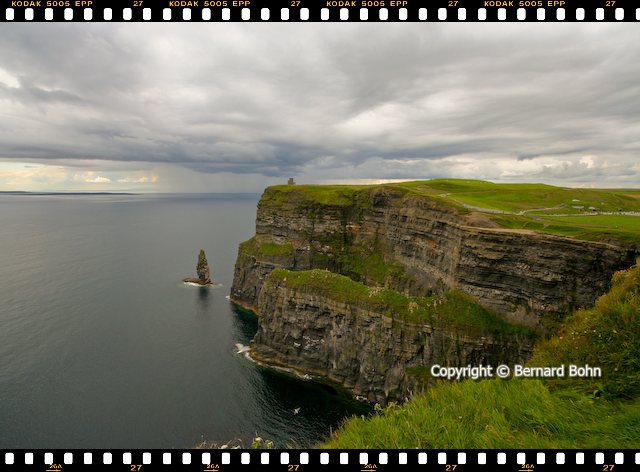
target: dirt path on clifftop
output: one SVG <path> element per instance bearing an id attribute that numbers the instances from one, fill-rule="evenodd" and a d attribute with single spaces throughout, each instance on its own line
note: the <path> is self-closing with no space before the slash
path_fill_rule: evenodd
<path id="1" fill-rule="evenodd" d="M 455 198 L 449 193 L 440 194 L 441 198 L 442 197 L 448 198 L 470 210 L 478 212 L 493 214 L 518 215 L 525 215 L 526 213 L 535 212 L 555 210 L 561 209 L 567 206 L 564 204 L 560 204 L 553 207 L 539 208 L 527 209 L 516 212 L 505 210 L 501 210 L 493 208 L 489 208 L 477 206 L 465 203 Z"/>

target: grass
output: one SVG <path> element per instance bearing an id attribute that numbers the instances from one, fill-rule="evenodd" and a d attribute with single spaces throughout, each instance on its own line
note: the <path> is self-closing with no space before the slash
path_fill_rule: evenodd
<path id="1" fill-rule="evenodd" d="M 279 206 L 284 205 L 297 205 L 302 202 L 313 203 L 324 206 L 334 206 L 341 207 L 353 205 L 355 197 L 372 187 L 361 185 L 359 186 L 349 185 L 278 185 L 267 188 L 264 193 L 261 200 L 267 204 Z"/>
<path id="2" fill-rule="evenodd" d="M 293 246 L 290 244 L 286 244 L 282 245 L 274 243 L 264 243 L 259 246 L 259 252 L 264 255 L 269 256 L 280 256 L 290 254 L 293 252 Z"/>
<path id="3" fill-rule="evenodd" d="M 470 205 L 497 210 L 516 213 L 525 210 L 543 208 L 564 207 L 552 211 L 556 213 L 567 212 L 575 213 L 573 206 L 582 206 L 586 208 L 593 206 L 603 211 L 640 211 L 640 203 L 630 195 L 622 191 L 603 189 L 582 189 L 558 187 L 544 184 L 498 184 L 486 181 L 472 180 L 443 179 L 437 180 L 399 184 L 414 188 L 423 189 L 427 187 L 445 192 L 454 200 Z"/>
<path id="4" fill-rule="evenodd" d="M 465 381 L 454 383 L 442 382 L 400 407 L 391 406 L 373 417 L 355 417 L 347 420 L 323 447 L 338 448 L 629 448 L 636 448 L 640 440 L 640 327 L 640 266 L 614 274 L 611 290 L 599 299 L 593 308 L 579 311 L 566 321 L 558 335 L 539 344 L 530 365 L 553 366 L 572 364 L 600 366 L 604 374 L 601 379 L 557 379 L 544 381 L 527 379 Z"/>
<path id="5" fill-rule="evenodd" d="M 602 367 L 603 377 L 599 379 L 566 379 L 550 382 L 553 388 L 569 388 L 586 393 L 616 398 L 640 398 L 640 267 L 637 266 L 629 270 L 615 273 L 610 291 L 598 299 L 594 307 L 590 309 L 577 311 L 573 316 L 566 320 L 559 335 L 537 346 L 531 365 L 586 364 Z"/>
<path id="6" fill-rule="evenodd" d="M 292 254 L 294 250 L 293 245 L 289 244 L 279 244 L 271 242 L 263 243 L 259 243 L 255 237 L 253 237 L 248 240 L 241 243 L 240 246 L 240 253 L 258 256 L 273 257 L 286 256 Z"/>
<path id="7" fill-rule="evenodd" d="M 481 180 L 439 179 L 378 185 L 282 185 L 266 188 L 261 203 L 264 209 L 270 209 L 275 207 L 304 208 L 311 218 L 320 218 L 329 210 L 360 212 L 370 207 L 372 190 L 384 188 L 394 192 L 395 196 L 392 200 L 396 205 L 402 205 L 405 198 L 416 197 L 426 198 L 461 214 L 488 209 L 487 216 L 503 228 L 524 229 L 587 240 L 600 241 L 616 240 L 623 244 L 640 244 L 640 217 L 615 215 L 600 215 L 600 220 L 592 220 L 597 216 L 574 217 L 570 216 L 554 217 L 549 215 L 586 213 L 591 206 L 602 212 L 640 212 L 640 190 L 610 189 L 579 189 L 558 187 L 542 184 L 498 184 Z M 505 214 L 495 214 L 490 211 L 499 211 Z"/>
<path id="8" fill-rule="evenodd" d="M 408 281 L 409 278 L 403 265 L 396 261 L 384 257 L 384 254 L 389 252 L 380 247 L 380 241 L 376 238 L 371 246 L 367 247 L 356 244 L 345 244 L 341 238 L 339 238 L 339 244 L 335 247 L 337 271 L 338 272 L 364 284 L 369 285 L 387 286 L 392 282 L 396 286 Z"/>
<path id="9" fill-rule="evenodd" d="M 601 229 L 605 230 L 616 229 L 622 229 L 632 231 L 640 231 L 640 217 L 627 215 L 591 215 L 587 216 L 573 216 L 551 217 L 546 217 L 546 219 L 563 223 L 577 224 L 583 227 L 589 227 L 595 230 Z"/>
<path id="10" fill-rule="evenodd" d="M 255 236 L 247 240 L 241 243 L 240 242 L 239 248 L 240 252 L 247 253 L 252 253 L 256 252 L 258 247 L 257 242 Z"/>
<path id="11" fill-rule="evenodd" d="M 458 207 L 460 203 L 496 210 L 516 213 L 525 210 L 560 207 L 552 212 L 576 213 L 574 206 L 581 206 L 587 209 L 592 206 L 606 212 L 627 211 L 640 211 L 639 190 L 608 189 L 588 189 L 557 187 L 544 184 L 500 184 L 486 181 L 454 179 L 435 179 L 437 180 L 417 181 L 377 185 L 299 185 L 295 186 L 281 185 L 268 188 L 264 196 L 267 201 L 276 202 L 309 200 L 322 205 L 343 206 L 351 205 L 356 198 L 374 188 L 387 188 L 403 194 L 423 195 L 429 197 L 447 197 L 443 201 L 449 201 L 450 205 Z"/>
<path id="12" fill-rule="evenodd" d="M 329 448 L 370 448 L 374 449 L 393 448 L 407 449 L 414 448 L 427 449 L 450 448 L 454 449 L 541 448 L 636 448 L 640 439 L 640 399 L 630 403 L 611 402 L 586 397 L 570 392 L 551 391 L 539 380 L 482 380 L 438 385 L 399 408 L 390 407 L 380 414 L 370 417 L 349 419 L 323 446 Z"/>
<path id="13" fill-rule="evenodd" d="M 640 189 L 635 188 L 637 189 L 611 189 L 612 192 L 621 195 L 629 196 L 633 198 L 640 199 Z"/>
<path id="14" fill-rule="evenodd" d="M 640 245 L 640 216 L 612 215 L 583 216 L 533 217 L 514 215 L 495 215 L 491 218 L 503 228 L 518 229 L 524 229 L 589 241 L 611 242 L 612 240 L 624 245 Z"/>
<path id="15" fill-rule="evenodd" d="M 396 320 L 415 323 L 423 323 L 473 336 L 490 335 L 499 335 L 510 336 L 521 335 L 529 337 L 535 335 L 529 328 L 509 323 L 480 305 L 469 297 L 457 291 L 449 291 L 444 294 L 427 297 L 409 297 L 393 290 L 367 286 L 342 275 L 323 270 L 293 271 L 277 269 L 270 273 L 264 284 L 274 286 L 286 286 L 291 289 L 308 291 L 316 295 L 324 296 L 333 300 L 377 312 Z"/>

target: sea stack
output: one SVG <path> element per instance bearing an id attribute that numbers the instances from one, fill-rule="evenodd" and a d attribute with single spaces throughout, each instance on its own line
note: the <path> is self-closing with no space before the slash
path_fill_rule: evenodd
<path id="1" fill-rule="evenodd" d="M 210 277 L 210 271 L 208 263 L 206 258 L 205 251 L 201 249 L 198 256 L 198 260 L 196 270 L 198 276 L 197 278 L 189 277 L 183 279 L 183 282 L 188 283 L 198 284 L 203 286 L 212 285 L 212 281 Z"/>

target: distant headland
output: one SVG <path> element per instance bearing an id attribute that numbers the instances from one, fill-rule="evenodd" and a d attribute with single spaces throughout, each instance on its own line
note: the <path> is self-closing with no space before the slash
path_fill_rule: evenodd
<path id="1" fill-rule="evenodd" d="M 22 195 L 33 196 L 89 196 L 112 195 L 138 195 L 137 193 L 121 192 L 43 192 L 21 191 L 0 191 L 0 195 L 17 195 L 24 196 Z"/>

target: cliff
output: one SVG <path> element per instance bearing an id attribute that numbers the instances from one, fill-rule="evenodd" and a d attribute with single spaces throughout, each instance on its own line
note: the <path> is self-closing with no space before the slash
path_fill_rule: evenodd
<path id="1" fill-rule="evenodd" d="M 633 264 L 637 251 L 629 247 L 601 242 L 586 241 L 526 230 L 501 228 L 486 215 L 470 212 L 445 201 L 438 194 L 419 194 L 401 186 L 345 187 L 280 186 L 267 188 L 258 206 L 255 237 L 240 246 L 231 293 L 233 300 L 254 309 L 265 277 L 276 267 L 296 270 L 323 269 L 342 274 L 370 286 L 380 286 L 418 296 L 455 289 L 470 295 L 483 305 L 512 320 L 539 327 L 553 327 L 563 315 L 575 309 L 590 306 L 608 287 L 612 273 Z"/>
<path id="2" fill-rule="evenodd" d="M 530 328 L 541 331 L 555 329 L 570 311 L 590 305 L 608 289 L 612 273 L 633 264 L 638 250 L 609 238 L 609 242 L 584 240 L 524 229 L 511 229 L 503 226 L 519 221 L 516 214 L 499 213 L 500 220 L 488 212 L 471 211 L 430 187 L 418 190 L 413 185 L 388 185 L 380 186 L 282 186 L 267 188 L 258 205 L 255 236 L 240 245 L 231 292 L 232 300 L 260 314 L 259 328 L 250 350 L 255 359 L 323 376 L 348 388 L 371 401 L 401 400 L 428 387 L 433 382 L 428 372 L 434 363 L 450 366 L 514 364 L 524 362 L 531 354 L 533 339 Z"/>
<path id="3" fill-rule="evenodd" d="M 342 385 L 371 402 L 403 401 L 413 394 L 420 393 L 433 382 L 429 372 L 434 363 L 446 366 L 491 365 L 523 363 L 532 353 L 532 334 L 529 330 L 509 325 L 464 296 L 451 291 L 443 296 L 410 298 L 392 291 L 372 289 L 342 276 L 321 270 L 294 272 L 278 269 L 268 276 L 259 297 L 257 309 L 261 316 L 258 332 L 252 342 L 251 356 L 263 362 L 290 367 L 305 373 L 316 374 Z"/>
<path id="4" fill-rule="evenodd" d="M 602 377 L 568 377 L 560 378 L 466 381 L 437 385 L 398 408 L 388 408 L 381 414 L 368 417 L 353 417 L 340 427 L 324 446 L 337 449 L 434 448 L 484 449 L 491 448 L 587 449 L 596 448 L 637 448 L 640 438 L 640 372 L 638 368 L 640 350 L 640 266 L 614 274 L 611 290 L 588 309 L 579 311 L 568 317 L 554 336 L 538 344 L 529 366 L 585 365 L 598 366 L 602 369 Z"/>

